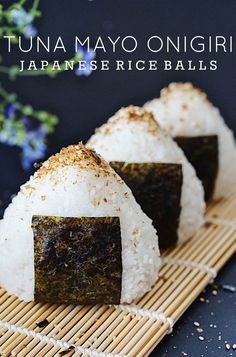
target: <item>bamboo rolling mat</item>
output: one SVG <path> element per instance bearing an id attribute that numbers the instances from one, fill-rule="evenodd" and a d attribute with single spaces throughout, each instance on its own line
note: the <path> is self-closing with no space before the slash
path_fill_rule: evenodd
<path id="1" fill-rule="evenodd" d="M 107 306 L 103 305 L 87 306 L 80 306 L 33 303 L 27 303 L 20 301 L 14 296 L 9 296 L 4 290 L 0 288 L 0 352 L 3 357 L 11 355 L 20 357 L 29 356 L 47 357 L 64 355 L 101 357 L 112 356 L 147 356 L 167 333 L 171 331 L 174 324 L 205 287 L 216 275 L 221 268 L 236 251 L 236 193 L 229 198 L 210 203 L 207 209 L 205 226 L 190 241 L 164 252 L 162 256 L 163 260 L 159 280 L 149 293 L 132 305 Z M 40 323 L 46 322 L 44 328 L 36 325 Z"/>

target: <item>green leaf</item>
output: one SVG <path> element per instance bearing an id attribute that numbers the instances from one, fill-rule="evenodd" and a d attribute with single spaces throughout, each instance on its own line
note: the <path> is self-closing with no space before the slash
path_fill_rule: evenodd
<path id="1" fill-rule="evenodd" d="M 33 109 L 31 105 L 26 105 L 22 107 L 22 112 L 24 115 L 29 116 L 33 115 Z"/>
<path id="2" fill-rule="evenodd" d="M 18 66 L 13 66 L 9 68 L 9 75 L 11 80 L 12 78 L 12 80 L 16 78 L 17 74 L 18 74 L 19 68 Z"/>

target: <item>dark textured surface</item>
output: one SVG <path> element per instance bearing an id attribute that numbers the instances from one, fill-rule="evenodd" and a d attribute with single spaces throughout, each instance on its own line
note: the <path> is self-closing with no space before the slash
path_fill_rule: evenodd
<path id="1" fill-rule="evenodd" d="M 167 335 L 155 350 L 151 353 L 150 357 L 236 357 L 236 351 L 232 347 L 236 342 L 236 293 L 221 289 L 221 284 L 229 284 L 236 287 L 236 256 L 235 254 L 220 272 L 213 285 L 209 285 L 204 293 L 202 293 L 199 297 L 188 309 L 176 324 L 172 335 Z M 226 350 L 226 343 L 230 344 L 230 349 Z M 203 341 L 199 340 L 199 336 L 204 337 Z M 199 327 L 195 326 L 194 322 L 199 323 Z M 198 332 L 198 328 L 202 329 L 202 332 Z"/>
<path id="2" fill-rule="evenodd" d="M 178 164 L 152 163 L 137 163 L 111 162 L 110 164 L 123 179 L 131 189 L 137 201 L 141 206 L 144 212 L 153 220 L 153 224 L 158 233 L 159 239 L 159 244 L 161 248 L 166 248 L 176 243 L 178 239 L 177 232 L 179 222 L 179 218 L 181 210 L 180 203 L 183 178 L 182 175 L 182 166 Z"/>
<path id="3" fill-rule="evenodd" d="M 64 74 L 56 79 L 42 78 L 21 78 L 14 82 L 7 81 L 5 76 L 0 79 L 9 90 L 18 91 L 21 100 L 25 103 L 31 103 L 38 109 L 47 109 L 58 114 L 60 118 L 60 123 L 55 134 L 51 139 L 48 155 L 59 150 L 63 146 L 82 140 L 87 140 L 95 128 L 99 126 L 121 106 L 132 104 L 142 105 L 146 101 L 159 94 L 160 89 L 171 81 L 190 81 L 207 92 L 213 103 L 219 107 L 226 122 L 232 129 L 236 130 L 236 102 L 235 98 L 236 83 L 235 48 L 233 56 L 220 52 L 214 56 L 207 52 L 203 54 L 193 53 L 179 54 L 174 52 L 168 56 L 161 54 L 157 57 L 159 61 L 169 57 L 175 60 L 179 58 L 197 60 L 215 57 L 220 65 L 218 71 L 153 71 L 99 72 L 88 78 L 76 78 L 73 73 Z M 85 36 L 89 34 L 94 38 L 99 36 L 135 35 L 141 42 L 145 37 L 154 35 L 187 36 L 218 34 L 226 35 L 236 34 L 235 20 L 236 0 L 201 0 L 197 2 L 192 0 L 130 0 L 114 2 L 110 0 L 72 0 L 68 2 L 61 0 L 40 0 L 40 8 L 43 12 L 43 17 L 37 21 L 40 36 L 55 36 L 62 35 L 67 45 L 71 43 L 71 36 L 76 34 Z M 212 296 L 209 290 L 208 294 L 211 299 L 211 304 L 203 304 L 198 301 L 192 305 L 177 324 L 173 337 L 168 335 L 152 355 L 156 357 L 183 357 L 182 351 L 188 351 L 188 357 L 227 357 L 236 353 L 224 350 L 224 340 L 235 341 L 235 294 L 223 293 L 223 300 L 221 304 L 217 303 L 217 297 Z M 5 205 L 9 199 L 10 195 L 18 191 L 20 185 L 29 177 L 30 173 L 25 173 L 21 168 L 17 149 L 0 146 L 0 198 Z M 236 271 L 235 256 L 222 272 L 217 280 L 235 284 Z M 192 322 L 201 318 L 202 325 L 207 333 L 207 338 L 203 343 L 197 339 L 197 335 L 191 336 L 195 331 Z M 216 333 L 217 329 L 210 328 L 211 311 L 215 312 L 214 321 L 222 332 L 222 342 L 219 342 Z M 7 56 L 6 63 L 16 63 L 21 57 L 15 52 L 12 56 Z M 134 59 L 148 58 L 147 53 L 139 49 L 136 55 L 128 56 Z M 108 52 L 107 58 L 126 59 L 119 50 L 115 55 Z M 4 0 L 3 5 L 13 1 Z M 0 54 L 4 55 L 3 49 Z"/>
<path id="4" fill-rule="evenodd" d="M 117 0 L 116 5 L 110 0 L 72 0 L 68 2 L 61 0 L 40 0 L 40 6 L 43 16 L 35 22 L 40 36 L 44 38 L 49 35 L 53 39 L 61 35 L 68 50 L 67 57 L 72 56 L 74 47 L 72 41 L 75 34 L 84 39 L 87 35 L 91 36 L 93 47 L 98 36 L 111 37 L 132 35 L 136 37 L 140 45 L 135 53 L 124 53 L 119 46 L 115 54 L 110 49 L 104 54 L 101 50 L 97 55 L 97 59 L 122 60 L 157 59 L 160 64 L 165 59 L 176 60 L 180 59 L 198 61 L 199 59 L 208 61 L 212 58 L 218 60 L 220 68 L 216 71 L 164 71 L 160 69 L 156 71 L 98 71 L 87 78 L 77 77 L 71 72 L 62 74 L 54 79 L 43 77 L 20 78 L 12 82 L 2 75 L 0 80 L 9 91 L 17 91 L 22 102 L 31 104 L 37 109 L 46 109 L 60 116 L 60 123 L 55 134 L 51 137 L 49 149 L 47 155 L 56 152 L 63 146 L 75 143 L 81 140 L 86 141 L 94 131 L 94 127 L 98 127 L 121 107 L 131 104 L 142 105 L 148 100 L 159 95 L 160 89 L 165 86 L 171 81 L 191 81 L 197 86 L 205 90 L 214 104 L 219 107 L 222 114 L 227 123 L 232 129 L 236 130 L 236 103 L 235 99 L 236 83 L 235 48 L 233 54 L 225 53 L 221 50 L 216 54 L 207 52 L 201 53 L 192 52 L 182 53 L 172 52 L 168 54 L 164 52 L 150 54 L 145 47 L 145 40 L 152 35 L 167 36 L 185 36 L 189 38 L 198 35 L 206 36 L 213 35 L 222 35 L 227 36 L 236 34 L 235 26 L 236 0 L 230 0 L 223 2 L 219 0 L 200 0 L 196 3 L 192 0 L 182 0 L 178 2 L 171 0 L 129 0 L 125 1 Z M 29 176 L 30 172 L 24 173 L 20 166 L 20 161 L 17 149 L 0 146 L 0 200 L 7 201 L 10 195 L 18 191 L 19 187 Z M 41 55 L 36 53 L 24 54 L 15 51 L 8 55 L 5 50 L 1 47 L 1 55 L 4 59 L 5 64 L 16 64 L 22 59 L 41 58 L 50 60 L 54 59 L 63 60 L 66 56 L 63 52 Z M 13 3 L 9 0 L 4 0 L 3 5 Z"/>
<path id="5" fill-rule="evenodd" d="M 78 218 L 62 217 L 40 216 L 33 216 L 32 222 L 32 226 L 34 234 L 35 264 L 35 300 L 40 301 L 56 303 L 88 304 L 93 303 L 98 303 L 117 304 L 120 302 L 122 269 L 120 224 L 118 217 L 84 217 Z"/>
<path id="6" fill-rule="evenodd" d="M 201 180 L 203 184 L 205 193 L 205 199 L 208 200 L 210 199 L 213 193 L 215 185 L 215 181 L 217 176 L 219 163 L 218 160 L 218 138 L 215 134 L 210 136 L 184 137 L 176 137 L 175 140 L 178 144 L 183 150 L 186 156 L 195 168 L 197 175 Z"/>

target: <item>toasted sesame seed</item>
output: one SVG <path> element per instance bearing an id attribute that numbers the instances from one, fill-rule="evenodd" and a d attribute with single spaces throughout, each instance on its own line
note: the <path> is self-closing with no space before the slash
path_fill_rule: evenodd
<path id="1" fill-rule="evenodd" d="M 195 321 L 194 324 L 196 327 L 200 327 L 200 323 Z"/>
<path id="2" fill-rule="evenodd" d="M 77 145 L 71 145 L 66 148 L 64 148 L 57 154 L 49 158 L 34 175 L 34 178 L 40 179 L 57 168 L 60 167 L 74 166 L 78 166 L 82 169 L 89 169 L 93 170 L 98 173 L 103 172 L 105 176 L 110 174 L 110 170 L 108 164 L 104 161 L 94 152 L 86 147 L 81 143 Z M 35 189 L 29 185 L 30 184 L 25 184 L 22 188 L 27 190 L 31 190 Z"/>
<path id="3" fill-rule="evenodd" d="M 230 350 L 231 347 L 230 344 L 227 343 L 225 346 L 227 350 Z"/>
<path id="4" fill-rule="evenodd" d="M 203 333 L 203 329 L 201 328 L 197 328 L 197 330 L 196 328 L 197 332 L 201 333 L 202 331 Z"/>
<path id="5" fill-rule="evenodd" d="M 203 336 L 199 336 L 198 339 L 202 341 L 204 340 L 204 337 Z"/>

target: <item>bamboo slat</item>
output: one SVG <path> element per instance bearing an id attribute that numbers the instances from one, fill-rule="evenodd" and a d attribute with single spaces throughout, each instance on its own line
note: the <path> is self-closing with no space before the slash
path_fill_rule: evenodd
<path id="1" fill-rule="evenodd" d="M 206 215 L 206 224 L 191 240 L 163 252 L 162 256 L 163 260 L 159 279 L 151 291 L 131 305 L 105 306 L 107 305 L 82 306 L 30 303 L 26 303 L 19 300 L 14 296 L 9 296 L 4 290 L 0 288 L 0 350 L 1 356 L 38 357 L 48 357 L 64 355 L 69 356 L 90 356 L 99 357 L 128 356 L 137 357 L 148 356 L 166 334 L 170 332 L 176 322 L 226 262 L 236 251 L 236 193 L 229 198 L 225 198 L 216 202 L 212 202 L 208 205 Z M 45 328 L 39 328 L 36 323 L 46 319 L 49 323 Z"/>

